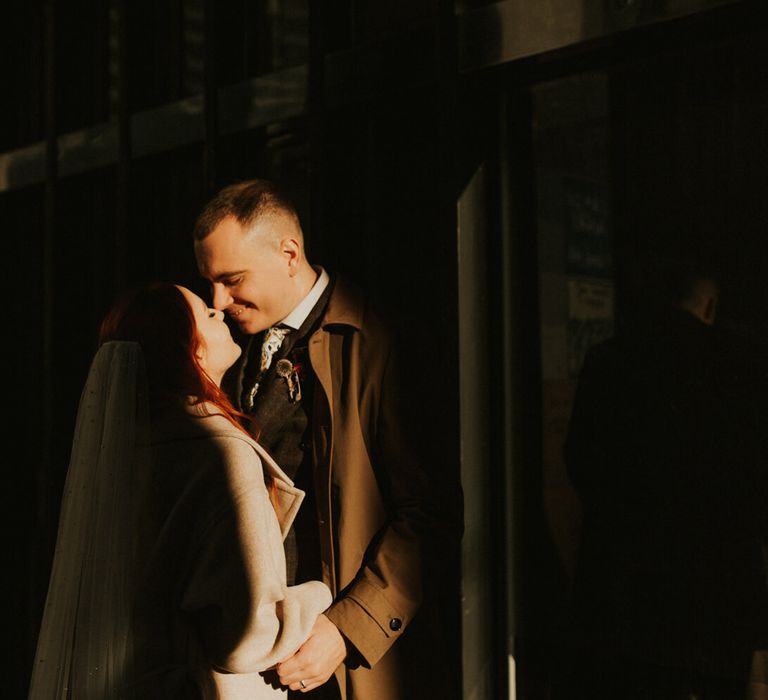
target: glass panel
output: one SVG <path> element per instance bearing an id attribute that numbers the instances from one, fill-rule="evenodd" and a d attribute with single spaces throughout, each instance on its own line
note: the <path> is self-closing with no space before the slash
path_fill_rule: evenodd
<path id="1" fill-rule="evenodd" d="M 110 77 L 115 75 L 117 61 L 116 44 L 110 45 L 110 13 L 114 13 L 111 3 L 100 0 L 71 0 L 65 4 L 55 4 L 55 47 L 54 81 L 56 97 L 55 112 L 57 133 L 65 133 L 106 121 L 110 115 Z"/>
<path id="2" fill-rule="evenodd" d="M 753 650 L 766 642 L 768 607 L 761 543 L 766 535 L 765 359 L 768 346 L 768 268 L 765 119 L 768 107 L 766 32 L 756 30 L 733 37 L 685 43 L 600 70 L 537 84 L 532 90 L 541 346 L 542 518 L 528 523 L 526 537 L 553 561 L 546 590 L 528 603 L 528 621 L 540 622 L 541 682 L 557 697 L 662 697 L 671 684 L 692 696 L 719 687 L 741 698 Z"/>
<path id="3" fill-rule="evenodd" d="M 536 170 L 541 327 L 543 466 L 544 503 L 548 523 L 566 575 L 572 577 L 578 540 L 579 503 L 566 477 L 562 454 L 562 446 L 575 384 L 586 349 L 612 334 L 614 319 L 614 260 L 608 144 L 608 82 L 604 73 L 591 73 L 537 86 L 533 93 L 533 133 Z"/>
<path id="4" fill-rule="evenodd" d="M 28 145 L 43 138 L 44 132 L 44 55 L 45 49 L 43 41 L 45 35 L 42 0 L 27 1 L 16 0 L 9 5 L 0 24 L 0 40 L 4 49 L 4 59 L 0 64 L 0 82 L 3 86 L 3 108 L 0 112 L 0 152 Z"/>
<path id="5" fill-rule="evenodd" d="M 140 111 L 201 92 L 203 85 L 203 57 L 205 33 L 203 0 L 172 0 L 166 3 L 158 3 L 153 0 L 134 0 L 125 4 L 127 68 L 130 112 Z"/>
<path id="6" fill-rule="evenodd" d="M 248 78 L 276 70 L 307 63 L 309 59 L 309 8 L 307 0 L 290 0 L 279 2 L 275 0 L 228 0 L 215 3 L 216 55 L 219 84 L 226 85 L 242 81 Z"/>
<path id="7" fill-rule="evenodd" d="M 43 413 L 43 326 L 45 314 L 42 291 L 45 194 L 43 187 L 30 187 L 0 196 L 0 219 L 3 223 L 5 270 L 3 276 L 3 295 L 6 300 L 6 356 L 10 362 L 3 381 L 14 407 L 6 411 L 5 436 L 26 448 L 18 450 L 7 461 L 0 498 L 5 516 L 2 545 L 7 557 L 5 566 L 16 574 L 7 577 L 5 585 L 8 602 L 4 614 L 5 624 L 14 631 L 16 642 L 7 648 L 7 668 L 16 670 L 7 674 L 2 692 L 9 697 L 27 696 L 32 663 L 30 649 L 36 642 L 42 605 L 48 584 L 48 561 L 54 547 L 48 526 L 56 527 L 45 516 L 46 496 L 53 499 L 50 485 L 39 477 L 40 463 L 43 456 L 41 417 Z"/>

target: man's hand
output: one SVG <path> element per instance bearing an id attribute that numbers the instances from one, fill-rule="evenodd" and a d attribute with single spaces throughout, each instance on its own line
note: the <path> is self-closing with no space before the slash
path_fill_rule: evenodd
<path id="1" fill-rule="evenodd" d="M 281 683 L 292 690 L 309 691 L 325 683 L 344 660 L 347 652 L 344 639 L 334 624 L 324 615 L 319 615 L 307 640 L 294 654 L 277 665 L 277 672 Z"/>

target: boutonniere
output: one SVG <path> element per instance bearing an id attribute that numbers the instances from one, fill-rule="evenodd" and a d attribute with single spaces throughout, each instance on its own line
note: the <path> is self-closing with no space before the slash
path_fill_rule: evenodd
<path id="1" fill-rule="evenodd" d="M 276 367 L 276 374 L 285 380 L 288 390 L 290 402 L 296 403 L 301 400 L 301 390 L 299 372 L 301 365 L 293 365 L 290 360 L 285 358 L 278 361 Z"/>

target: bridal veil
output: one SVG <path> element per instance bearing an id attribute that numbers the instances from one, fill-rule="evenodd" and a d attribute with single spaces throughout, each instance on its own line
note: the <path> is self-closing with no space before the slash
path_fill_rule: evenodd
<path id="1" fill-rule="evenodd" d="M 125 687 L 130 682 L 132 652 L 131 607 L 138 566 L 139 506 L 149 467 L 149 415 L 145 368 L 139 344 L 121 341 L 104 343 L 95 354 L 80 401 L 69 465 L 62 498 L 57 539 L 29 691 L 30 700 L 49 700 L 71 698 L 78 700 L 100 700 L 129 697 Z"/>

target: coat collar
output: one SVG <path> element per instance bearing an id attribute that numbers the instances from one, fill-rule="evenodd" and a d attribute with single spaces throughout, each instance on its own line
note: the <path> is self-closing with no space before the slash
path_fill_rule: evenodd
<path id="1" fill-rule="evenodd" d="M 338 325 L 350 326 L 358 330 L 362 329 L 365 306 L 364 295 L 359 288 L 339 275 L 334 275 L 334 285 L 322 323 L 324 329 L 329 326 Z"/>
<path id="2" fill-rule="evenodd" d="M 200 433 L 200 427 L 194 428 L 194 423 L 186 423 L 187 430 L 193 427 L 195 436 L 205 435 L 211 437 L 215 436 L 236 438 L 242 440 L 251 446 L 260 458 L 264 473 L 270 476 L 276 487 L 277 502 L 274 504 L 283 539 L 285 539 L 305 496 L 305 492 L 297 488 L 294 483 L 262 446 L 244 431 L 238 429 L 219 413 L 217 408 L 211 404 L 186 404 L 185 412 L 198 418 L 203 418 L 208 424 L 204 433 Z"/>

